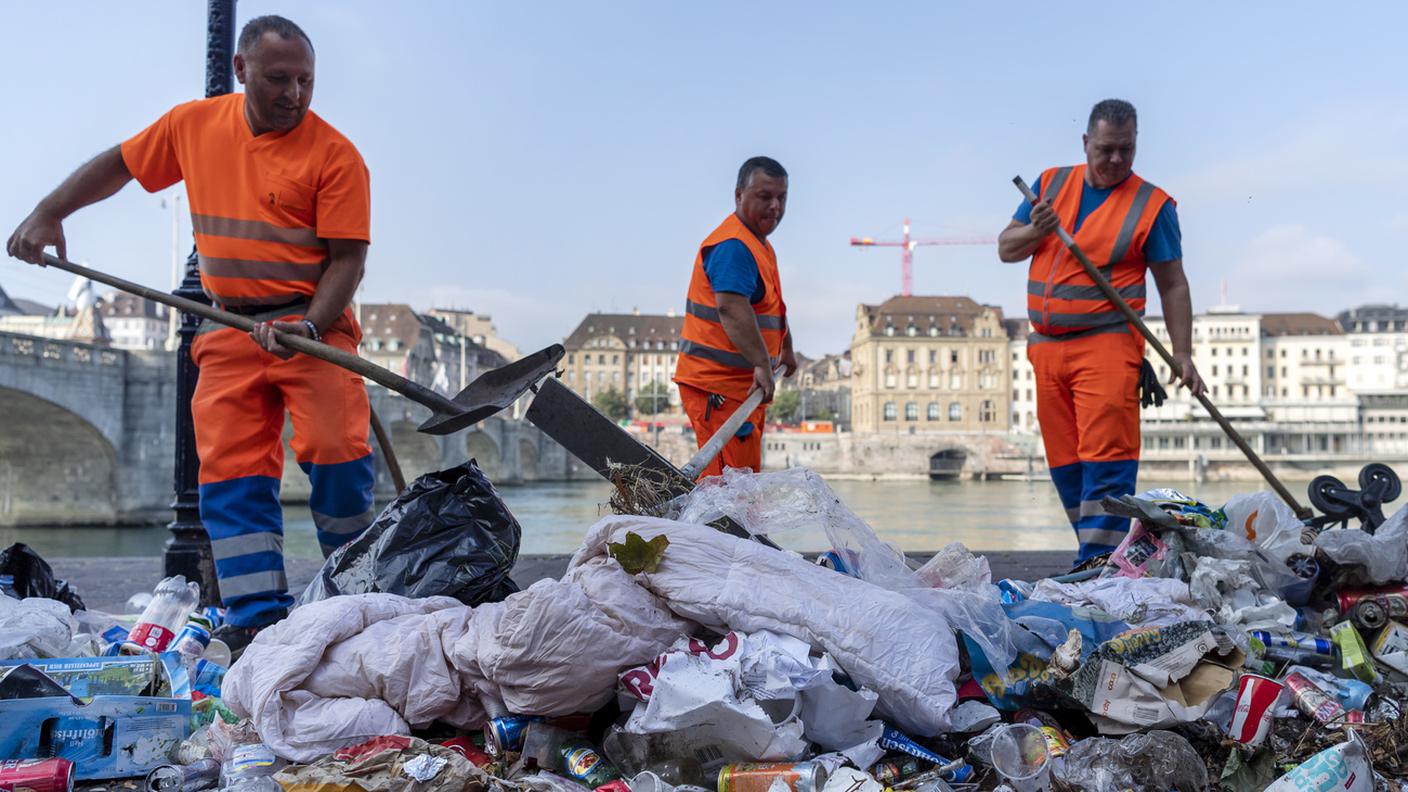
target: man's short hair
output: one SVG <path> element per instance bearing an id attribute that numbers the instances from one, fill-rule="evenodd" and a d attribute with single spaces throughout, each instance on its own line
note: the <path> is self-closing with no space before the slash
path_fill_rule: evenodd
<path id="1" fill-rule="evenodd" d="M 1134 106 L 1127 101 L 1116 99 L 1106 99 L 1095 104 L 1090 113 L 1087 129 L 1087 133 L 1093 133 L 1096 129 L 1098 122 L 1103 120 L 1112 126 L 1122 126 L 1128 123 L 1133 123 L 1137 129 L 1137 114 Z"/>
<path id="2" fill-rule="evenodd" d="M 743 163 L 738 172 L 736 188 L 741 191 L 745 188 L 754 172 L 760 170 L 770 177 L 786 179 L 788 175 L 784 167 L 774 159 L 764 156 L 756 156 L 750 158 Z"/>
<path id="3" fill-rule="evenodd" d="M 250 19 L 243 28 L 238 39 L 237 51 L 247 55 L 259 42 L 266 32 L 275 32 L 286 40 L 301 38 L 308 44 L 310 50 L 314 50 L 311 40 L 301 28 L 289 19 L 276 15 L 266 15 Z"/>

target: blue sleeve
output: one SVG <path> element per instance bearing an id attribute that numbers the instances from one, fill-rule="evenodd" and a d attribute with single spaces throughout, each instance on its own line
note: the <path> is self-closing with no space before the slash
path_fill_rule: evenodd
<path id="1" fill-rule="evenodd" d="M 1023 224 L 1030 224 L 1030 217 L 1032 205 L 1023 199 L 1013 216 L 1013 220 Z M 1042 189 L 1040 175 L 1031 186 L 1033 191 L 1037 196 L 1041 196 Z"/>
<path id="2" fill-rule="evenodd" d="M 1164 204 L 1157 216 L 1144 245 L 1145 260 L 1150 263 L 1160 263 L 1182 258 L 1181 245 L 1181 231 L 1174 202 L 1170 200 Z"/>
<path id="3" fill-rule="evenodd" d="M 716 292 L 724 292 L 742 295 L 751 299 L 760 285 L 758 267 L 751 253 L 742 241 L 735 239 L 728 239 L 711 248 L 706 254 L 703 266 L 711 287 Z"/>

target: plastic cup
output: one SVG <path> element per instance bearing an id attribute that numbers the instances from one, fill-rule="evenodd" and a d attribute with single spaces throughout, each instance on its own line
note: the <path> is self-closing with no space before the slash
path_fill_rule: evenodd
<path id="1" fill-rule="evenodd" d="M 1039 728 L 1023 723 L 1004 725 L 994 732 L 991 742 L 991 759 L 993 765 L 1005 782 L 1018 792 L 1043 792 L 1050 789 L 1050 772 L 1049 751 L 1046 737 Z"/>
<path id="2" fill-rule="evenodd" d="M 1269 732 L 1272 718 L 1272 708 L 1284 688 L 1283 683 L 1271 678 L 1255 674 L 1244 673 L 1241 677 L 1238 696 L 1232 719 L 1228 728 L 1229 736 L 1241 744 L 1251 747 L 1259 746 Z"/>

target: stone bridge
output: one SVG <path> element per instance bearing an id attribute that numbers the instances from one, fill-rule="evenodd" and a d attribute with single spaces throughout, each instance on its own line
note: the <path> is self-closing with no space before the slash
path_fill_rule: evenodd
<path id="1" fill-rule="evenodd" d="M 0 525 L 110 524 L 169 520 L 173 489 L 175 388 L 175 359 L 172 353 L 122 350 L 0 332 Z M 521 419 L 522 405 L 460 433 L 436 438 L 414 431 L 430 411 L 378 386 L 370 385 L 368 395 L 387 428 L 407 479 L 474 458 L 496 484 L 568 478 L 575 467 L 566 451 Z M 284 500 L 306 499 L 309 485 L 289 453 L 284 472 Z M 379 501 L 395 495 L 384 464 L 377 462 Z"/>

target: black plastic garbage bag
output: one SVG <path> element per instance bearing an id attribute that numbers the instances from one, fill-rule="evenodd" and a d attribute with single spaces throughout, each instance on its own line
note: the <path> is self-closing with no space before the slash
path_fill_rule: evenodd
<path id="1" fill-rule="evenodd" d="M 22 543 L 16 543 L 0 552 L 0 591 L 7 595 L 18 599 L 37 597 L 53 599 L 64 603 L 73 611 L 85 610 L 84 603 L 76 591 L 65 581 L 56 579 L 50 566 L 35 550 Z"/>
<path id="2" fill-rule="evenodd" d="M 382 592 L 417 598 L 443 595 L 454 597 L 469 605 L 500 600 L 519 589 L 509 577 L 520 550 L 521 527 L 481 470 L 472 459 L 464 465 L 419 477 L 391 503 L 360 536 L 333 552 L 300 598 L 303 604 L 338 595 Z"/>

